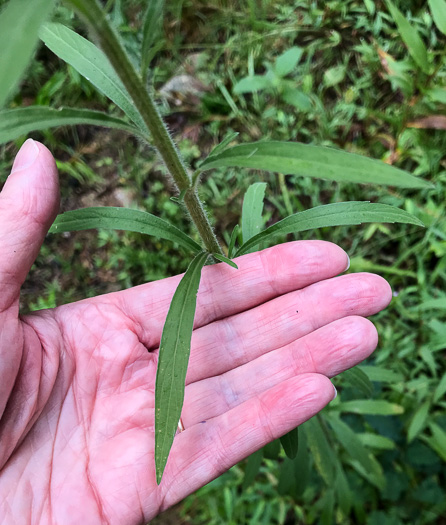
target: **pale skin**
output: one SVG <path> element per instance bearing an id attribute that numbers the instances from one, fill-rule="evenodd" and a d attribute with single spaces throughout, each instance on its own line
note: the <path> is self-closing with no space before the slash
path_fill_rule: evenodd
<path id="1" fill-rule="evenodd" d="M 239 271 L 222 264 L 205 267 L 200 285 L 182 418 L 185 430 L 176 436 L 162 482 L 156 485 L 154 466 L 154 387 L 161 330 L 179 276 L 21 317 L 19 313 L 19 291 L 59 207 L 58 176 L 52 156 L 43 145 L 28 140 L 20 152 L 0 196 L 0 522 L 6 524 L 120 524 L 142 524 L 179 501 L 273 439 L 279 437 L 316 414 L 332 400 L 335 392 L 330 378 L 364 360 L 377 346 L 377 332 L 367 317 L 386 307 L 392 296 L 387 281 L 373 274 L 343 274 L 349 262 L 345 251 L 332 243 L 317 241 L 304 241 L 285 244 L 237 259 Z"/>

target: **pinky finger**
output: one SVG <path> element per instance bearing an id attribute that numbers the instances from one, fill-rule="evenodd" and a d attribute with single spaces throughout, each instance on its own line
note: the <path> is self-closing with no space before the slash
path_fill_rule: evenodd
<path id="1" fill-rule="evenodd" d="M 164 502 L 163 509 L 169 507 L 221 474 L 243 459 L 273 440 L 285 434 L 312 417 L 325 407 L 335 396 L 335 389 L 328 378 L 319 374 L 309 373 L 294 377 L 268 390 L 213 419 L 196 424 L 176 437 L 169 461 L 160 488 L 165 487 Z"/>

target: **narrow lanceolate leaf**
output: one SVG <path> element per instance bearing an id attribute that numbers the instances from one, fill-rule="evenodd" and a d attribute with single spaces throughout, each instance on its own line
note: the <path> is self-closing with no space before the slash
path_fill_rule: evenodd
<path id="1" fill-rule="evenodd" d="M 189 266 L 174 294 L 164 326 L 160 346 L 155 395 L 155 462 L 157 483 L 160 483 L 181 415 L 184 398 L 185 381 L 190 352 L 190 348 L 196 305 L 197 294 L 201 276 L 201 272 L 209 254 L 202 252 L 196 256 Z"/>
<path id="2" fill-rule="evenodd" d="M 230 240 L 228 248 L 228 258 L 232 258 L 235 247 L 236 242 L 239 232 L 240 228 L 238 224 L 236 224 L 231 234 Z"/>
<path id="3" fill-rule="evenodd" d="M 360 463 L 367 475 L 367 479 L 380 489 L 385 485 L 385 479 L 380 465 L 373 456 L 364 446 L 353 430 L 346 423 L 341 420 L 337 414 L 329 414 L 327 417 L 332 428 L 338 440 L 352 460 Z"/>
<path id="4" fill-rule="evenodd" d="M 420 433 L 424 428 L 427 422 L 429 413 L 431 406 L 430 399 L 419 406 L 411 420 L 408 428 L 407 435 L 407 439 L 409 443 L 413 441 Z"/>
<path id="5" fill-rule="evenodd" d="M 245 476 L 243 481 L 242 490 L 246 490 L 254 481 L 260 469 L 262 463 L 263 457 L 263 449 L 259 449 L 258 451 L 254 453 L 248 458 L 246 467 L 245 472 Z"/>
<path id="6" fill-rule="evenodd" d="M 293 142 L 266 141 L 239 145 L 227 149 L 220 153 L 207 158 L 199 167 L 203 171 L 213 168 L 228 167 L 243 167 L 261 170 L 321 178 L 339 181 L 369 184 L 378 184 L 410 188 L 421 188 L 432 187 L 429 183 L 413 176 L 404 171 L 377 160 L 346 152 L 326 147 L 309 145 Z"/>
<path id="7" fill-rule="evenodd" d="M 238 269 L 238 267 L 236 263 L 234 262 L 229 258 L 217 253 L 214 253 L 212 254 L 214 258 L 221 262 L 223 262 L 236 269 Z"/>
<path id="8" fill-rule="evenodd" d="M 146 126 L 133 103 L 130 96 L 104 53 L 93 44 L 70 29 L 58 23 L 50 23 L 41 28 L 39 35 L 48 48 L 60 58 L 72 66 L 101 92 L 124 111 L 124 112 L 144 133 L 148 133 Z"/>
<path id="9" fill-rule="evenodd" d="M 139 129 L 119 118 L 113 117 L 101 112 L 84 109 L 65 108 L 55 109 L 45 106 L 30 106 L 15 109 L 0 111 L 0 143 L 4 143 L 15 139 L 30 132 L 54 127 L 83 124 L 87 124 L 99 126 L 120 129 L 138 135 L 140 134 Z"/>
<path id="10" fill-rule="evenodd" d="M 432 436 L 428 438 L 427 437 L 423 439 L 446 463 L 446 432 L 438 424 L 431 422 L 429 426 Z"/>
<path id="11" fill-rule="evenodd" d="M 244 243 L 256 235 L 260 233 L 263 227 L 263 217 L 262 219 L 263 204 L 267 183 L 255 183 L 250 185 L 245 195 L 242 210 L 242 234 Z"/>
<path id="12" fill-rule="evenodd" d="M 366 397 L 370 397 L 374 391 L 373 385 L 367 376 L 360 368 L 355 367 L 342 373 L 342 377 L 344 381 L 352 387 L 356 393 L 360 393 Z"/>
<path id="13" fill-rule="evenodd" d="M 428 0 L 433 20 L 437 27 L 442 33 L 446 35 L 446 0 Z"/>
<path id="14" fill-rule="evenodd" d="M 302 428 L 304 431 L 308 445 L 312 453 L 315 465 L 317 469 L 328 486 L 333 486 L 335 479 L 335 473 L 337 469 L 338 460 L 331 444 L 328 440 L 325 432 L 322 427 L 318 415 L 305 422 Z"/>
<path id="15" fill-rule="evenodd" d="M 400 405 L 381 400 L 355 400 L 341 403 L 335 408 L 341 412 L 369 415 L 398 415 L 404 413 L 404 408 Z"/>
<path id="16" fill-rule="evenodd" d="M 392 17 L 397 25 L 398 31 L 403 41 L 406 45 L 410 54 L 416 63 L 421 69 L 425 73 L 429 74 L 430 68 L 427 50 L 418 32 L 406 18 L 402 13 L 390 0 L 386 0 L 387 5 Z"/>
<path id="17" fill-rule="evenodd" d="M 48 232 L 52 233 L 56 233 L 94 229 L 98 228 L 131 231 L 149 235 L 175 242 L 187 249 L 197 252 L 201 251 L 200 245 L 180 230 L 166 221 L 149 213 L 143 211 L 125 208 L 113 207 L 90 207 L 66 212 L 57 216 L 55 221 Z"/>
<path id="18" fill-rule="evenodd" d="M 235 255 L 238 256 L 248 253 L 252 248 L 263 242 L 269 242 L 276 237 L 323 227 L 346 225 L 358 225 L 362 223 L 405 223 L 423 226 L 422 222 L 409 213 L 389 205 L 351 201 L 353 202 L 337 203 L 320 206 L 294 214 L 278 222 L 252 238 L 241 246 Z"/>
<path id="19" fill-rule="evenodd" d="M 164 0 L 149 0 L 144 19 L 143 30 L 142 56 L 141 59 L 141 70 L 144 76 L 153 56 L 153 49 L 159 38 L 163 23 Z"/>
<path id="20" fill-rule="evenodd" d="M 40 27 L 49 16 L 54 5 L 54 0 L 10 0 L 4 9 L 0 11 L 0 73 L 1 77 L 0 86 L 0 109 L 12 96 L 17 87 L 38 43 L 38 32 Z"/>
<path id="21" fill-rule="evenodd" d="M 289 459 L 293 459 L 297 456 L 299 445 L 299 429 L 295 428 L 280 438 L 280 441 L 284 450 L 286 454 Z"/>
<path id="22" fill-rule="evenodd" d="M 239 134 L 239 132 L 233 132 L 235 133 L 230 133 L 221 143 L 217 144 L 209 154 L 209 157 L 213 156 L 221 152 L 226 149 L 231 142 L 236 139 Z"/>
<path id="23" fill-rule="evenodd" d="M 435 298 L 427 300 L 420 304 L 419 307 L 421 310 L 436 309 L 446 309 L 446 297 L 442 297 L 440 298 Z"/>

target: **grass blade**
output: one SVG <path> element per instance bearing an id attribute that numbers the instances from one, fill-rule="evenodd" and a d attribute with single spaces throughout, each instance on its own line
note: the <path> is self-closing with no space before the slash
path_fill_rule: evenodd
<path id="1" fill-rule="evenodd" d="M 203 252 L 196 256 L 189 266 L 174 294 L 164 326 L 160 346 L 155 395 L 155 459 L 157 483 L 160 483 L 181 415 L 184 398 L 185 381 L 190 351 L 190 347 L 196 306 L 196 300 L 202 269 L 210 254 Z"/>
<path id="2" fill-rule="evenodd" d="M 66 212 L 57 216 L 55 221 L 48 232 L 53 233 L 59 233 L 71 231 L 78 231 L 98 228 L 131 231 L 153 236 L 175 242 L 181 246 L 194 252 L 199 252 L 203 249 L 194 240 L 177 228 L 166 221 L 149 213 L 143 211 L 125 208 L 113 207 L 90 207 Z"/>
<path id="3" fill-rule="evenodd" d="M 47 47 L 63 60 L 72 66 L 101 92 L 124 111 L 124 112 L 145 134 L 149 134 L 147 128 L 123 84 L 114 70 L 105 54 L 92 43 L 61 24 L 51 22 L 40 29 L 40 37 Z"/>
<path id="4" fill-rule="evenodd" d="M 149 67 L 151 60 L 153 57 L 153 48 L 159 39 L 160 34 L 163 22 L 164 0 L 149 0 L 146 12 L 144 19 L 143 30 L 142 55 L 141 62 L 141 69 L 142 75 L 144 78 Z"/>
<path id="5" fill-rule="evenodd" d="M 0 144 L 11 141 L 32 131 L 42 130 L 54 127 L 83 124 L 87 124 L 111 128 L 115 128 L 123 130 L 136 135 L 140 134 L 139 129 L 129 124 L 122 119 L 110 116 L 102 112 L 84 109 L 65 108 L 55 109 L 45 106 L 29 106 L 0 112 Z"/>
<path id="6" fill-rule="evenodd" d="M 0 108 L 4 106 L 15 91 L 38 43 L 38 32 L 40 27 L 49 16 L 54 5 L 54 0 L 10 0 L 0 14 L 0 71 L 2 75 L 0 86 Z"/>
<path id="7" fill-rule="evenodd" d="M 411 56 L 424 73 L 429 74 L 430 68 L 427 50 L 416 29 L 407 20 L 405 16 L 401 12 L 390 0 L 386 0 L 387 5 L 392 17 L 396 24 L 400 35 L 403 41 L 406 45 Z"/>
<path id="8" fill-rule="evenodd" d="M 320 206 L 294 214 L 276 223 L 251 239 L 240 247 L 236 254 L 238 256 L 248 253 L 254 247 L 263 242 L 267 242 L 276 237 L 322 227 L 346 225 L 358 225 L 362 223 L 378 222 L 383 223 L 406 223 L 424 226 L 418 219 L 409 213 L 389 205 L 353 201 L 344 203 L 337 203 Z"/>
<path id="9" fill-rule="evenodd" d="M 212 168 L 229 167 L 243 167 L 261 170 L 321 178 L 345 182 L 378 184 L 410 188 L 426 188 L 433 187 L 427 182 L 413 176 L 404 171 L 377 160 L 330 148 L 319 146 L 307 145 L 295 142 L 265 141 L 256 143 L 242 144 L 229 148 L 220 153 L 207 158 L 200 166 L 200 170 L 204 171 Z"/>
<path id="10" fill-rule="evenodd" d="M 428 0 L 429 5 L 434 22 L 437 27 L 442 33 L 446 35 L 446 0 Z"/>
<path id="11" fill-rule="evenodd" d="M 267 183 L 255 183 L 250 185 L 245 195 L 243 203 L 242 214 L 242 235 L 244 243 L 259 233 L 263 227 L 263 217 L 262 219 L 263 204 Z"/>
<path id="12" fill-rule="evenodd" d="M 299 447 L 299 429 L 295 428 L 280 438 L 280 441 L 285 452 L 285 453 L 289 459 L 295 459 L 297 455 Z"/>

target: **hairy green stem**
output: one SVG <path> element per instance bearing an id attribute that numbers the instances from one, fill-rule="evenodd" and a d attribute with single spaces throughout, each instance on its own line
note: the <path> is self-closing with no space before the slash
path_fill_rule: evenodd
<path id="1" fill-rule="evenodd" d="M 184 163 L 160 115 L 152 98 L 129 58 L 116 32 L 109 22 L 103 9 L 97 0 L 63 0 L 69 5 L 75 9 L 87 22 L 99 44 L 111 63 L 127 90 L 151 134 L 151 141 L 160 154 L 180 193 L 185 191 L 184 203 L 200 235 L 207 250 L 211 253 L 223 253 L 210 224 L 206 213 L 195 189 L 191 187 L 192 181 Z"/>

